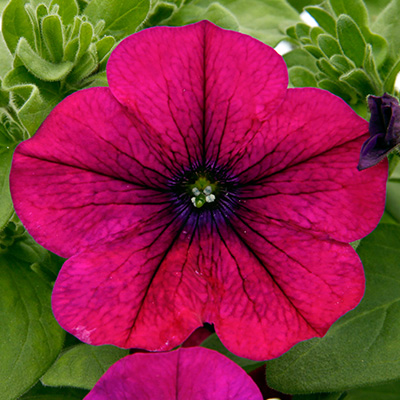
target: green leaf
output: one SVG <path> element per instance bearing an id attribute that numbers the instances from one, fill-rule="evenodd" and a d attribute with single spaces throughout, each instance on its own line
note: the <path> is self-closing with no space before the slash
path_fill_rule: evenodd
<path id="1" fill-rule="evenodd" d="M 364 62 L 363 63 L 364 69 L 367 74 L 373 83 L 376 90 L 374 94 L 377 95 L 383 95 L 383 85 L 378 73 L 376 66 L 375 61 L 372 50 L 372 46 L 368 43 L 366 47 Z"/>
<path id="2" fill-rule="evenodd" d="M 384 91 L 388 92 L 389 93 L 393 93 L 394 89 L 395 82 L 398 74 L 400 71 L 400 58 L 393 66 L 387 75 L 384 84 Z"/>
<path id="3" fill-rule="evenodd" d="M 369 25 L 369 21 L 368 12 L 363 0 L 329 0 L 331 7 L 338 17 L 342 14 L 346 14 L 352 18 L 356 24 L 360 27 L 366 27 Z"/>
<path id="4" fill-rule="evenodd" d="M 304 23 L 297 23 L 295 26 L 296 36 L 299 38 L 306 37 L 308 38 L 310 33 L 311 27 L 308 25 Z"/>
<path id="5" fill-rule="evenodd" d="M 24 103 L 18 111 L 18 115 L 25 127 L 31 135 L 34 133 L 45 118 L 58 102 L 62 99 L 59 93 L 59 84 L 40 81 L 27 71 L 24 66 L 16 67 L 6 75 L 3 82 L 3 86 L 7 89 L 22 96 Z"/>
<path id="6" fill-rule="evenodd" d="M 318 26 L 314 27 L 313 27 L 310 32 L 310 37 L 312 41 L 314 44 L 318 44 L 318 39 L 319 35 L 324 34 L 325 34 L 325 31 L 321 28 Z"/>
<path id="7" fill-rule="evenodd" d="M 295 87 L 317 87 L 317 82 L 315 78 L 315 74 L 311 71 L 301 66 L 296 66 L 289 68 L 289 73 L 290 81 L 293 85 Z"/>
<path id="8" fill-rule="evenodd" d="M 87 390 L 72 388 L 59 388 L 47 387 L 43 386 L 39 381 L 36 385 L 21 397 L 18 399 L 23 400 L 81 400 L 88 394 Z"/>
<path id="9" fill-rule="evenodd" d="M 92 24 L 88 22 L 84 22 L 80 25 L 79 36 L 79 44 L 78 51 L 76 55 L 76 60 L 79 60 L 87 51 L 92 41 L 94 31 L 93 28 Z"/>
<path id="10" fill-rule="evenodd" d="M 13 212 L 13 205 L 10 193 L 9 186 L 9 175 L 11 167 L 11 163 L 13 154 L 15 148 L 15 144 L 3 147 L 0 147 L 0 231 L 2 230 L 9 220 Z"/>
<path id="11" fill-rule="evenodd" d="M 343 400 L 342 393 L 318 393 L 316 394 L 298 395 L 294 395 L 292 399 L 293 400 Z"/>
<path id="12" fill-rule="evenodd" d="M 400 201 L 399 203 L 400 195 L 400 163 L 395 168 L 395 169 L 390 178 L 387 184 L 387 194 L 386 209 L 393 218 L 400 223 Z"/>
<path id="13" fill-rule="evenodd" d="M 325 58 L 320 58 L 322 59 L 317 60 L 317 65 L 319 69 L 329 77 L 335 80 L 341 75 L 341 72 L 330 64 Z"/>
<path id="14" fill-rule="evenodd" d="M 78 84 L 82 81 L 97 69 L 98 63 L 97 56 L 92 52 L 86 52 L 83 56 L 73 69 L 68 77 L 67 81 L 72 84 L 78 83 Z"/>
<path id="15" fill-rule="evenodd" d="M 311 55 L 318 59 L 324 57 L 324 55 L 321 50 L 317 47 L 312 45 L 306 45 L 302 47 L 308 51 Z"/>
<path id="16" fill-rule="evenodd" d="M 320 48 L 325 54 L 328 58 L 333 56 L 336 55 L 341 55 L 341 49 L 337 40 L 330 35 L 324 34 L 322 34 L 318 36 L 318 44 Z"/>
<path id="17" fill-rule="evenodd" d="M 360 96 L 364 98 L 370 94 L 381 95 L 379 89 L 375 87 L 369 76 L 366 74 L 364 70 L 360 69 L 355 69 L 345 74 L 340 77 L 340 80 L 347 83 L 357 91 L 360 95 Z"/>
<path id="18" fill-rule="evenodd" d="M 354 62 L 357 67 L 362 67 L 365 55 L 365 50 L 366 44 L 364 39 L 360 30 L 354 21 L 349 16 L 345 15 L 341 15 L 337 21 L 337 36 L 341 47 L 344 54 L 350 59 Z"/>
<path id="19" fill-rule="evenodd" d="M 355 65 L 346 57 L 342 55 L 337 54 L 333 56 L 332 56 L 329 61 L 334 67 L 344 73 L 346 73 L 355 68 Z"/>
<path id="20" fill-rule="evenodd" d="M 322 393 L 318 394 L 296 395 L 293 396 L 292 400 L 400 400 L 400 381 L 395 381 L 393 382 L 381 385 L 364 387 L 357 389 L 350 390 L 343 393 Z"/>
<path id="21" fill-rule="evenodd" d="M 374 23 L 377 17 L 388 4 L 392 0 L 378 0 L 380 1 L 374 0 L 364 0 L 368 10 L 371 23 Z"/>
<path id="22" fill-rule="evenodd" d="M 62 354 L 41 379 L 42 383 L 47 386 L 69 386 L 86 389 L 91 389 L 110 366 L 120 359 L 129 354 L 129 350 L 122 349 L 112 346 L 93 346 L 85 344 L 80 344 L 68 349 Z"/>
<path id="23" fill-rule="evenodd" d="M 384 9 L 381 13 L 377 18 L 375 22 L 372 26 L 372 30 L 382 36 L 387 40 L 388 44 L 388 54 L 392 61 L 400 59 L 400 47 L 398 44 L 398 39 L 400 36 L 400 25 L 398 19 L 399 14 L 400 16 L 400 0 L 392 0 Z"/>
<path id="24" fill-rule="evenodd" d="M 59 7 L 58 13 L 60 16 L 62 20 L 63 24 L 67 26 L 73 22 L 74 18 L 78 13 L 79 12 L 79 8 L 77 3 L 76 0 L 52 0 L 50 4 L 50 8 L 57 4 Z"/>
<path id="25" fill-rule="evenodd" d="M 134 33 L 138 27 L 144 20 L 149 12 L 150 4 L 149 0 L 121 0 L 117 1 L 107 0 L 92 0 L 86 8 L 84 12 L 92 23 L 96 23 L 102 19 L 106 22 L 104 33 L 108 34 L 120 39 Z"/>
<path id="26" fill-rule="evenodd" d="M 400 377 L 400 326 L 398 322 L 400 318 L 400 250 L 399 245 L 400 225 L 380 224 L 373 233 L 361 241 L 357 249 L 365 269 L 367 282 L 365 295 L 358 307 L 349 312 L 335 323 L 323 338 L 316 338 L 300 343 L 280 358 L 267 362 L 266 376 L 270 386 L 280 391 L 294 394 L 329 391 L 337 392 L 366 385 L 380 384 Z"/>
<path id="27" fill-rule="evenodd" d="M 166 20 L 170 18 L 178 9 L 177 5 L 166 1 L 158 1 L 153 7 L 147 17 L 144 23 L 145 27 L 149 27 L 161 24 Z"/>
<path id="28" fill-rule="evenodd" d="M 345 397 L 343 397 L 343 400 L 400 400 L 400 381 L 396 381 L 382 385 L 369 387 L 365 387 L 348 391 Z"/>
<path id="29" fill-rule="evenodd" d="M 30 21 L 30 19 L 24 7 L 26 0 L 11 0 L 5 8 L 2 15 L 2 33 L 5 41 L 11 53 L 15 53 L 18 42 L 21 37 L 25 37 L 28 42 L 33 46 L 34 44 L 34 38 L 33 27 Z"/>
<path id="30" fill-rule="evenodd" d="M 318 87 L 329 91 L 334 94 L 340 97 L 348 103 L 353 103 L 357 95 L 355 91 L 349 85 L 344 82 L 337 81 L 337 80 L 324 79 L 318 82 Z"/>
<path id="31" fill-rule="evenodd" d="M 295 27 L 296 26 L 289 26 L 286 30 L 286 35 L 290 38 L 297 40 L 298 39 L 296 34 Z"/>
<path id="32" fill-rule="evenodd" d="M 77 54 L 79 49 L 79 38 L 77 37 L 68 42 L 65 48 L 64 55 L 64 60 L 72 62 L 77 58 Z"/>
<path id="33" fill-rule="evenodd" d="M 321 0 L 288 0 L 289 5 L 290 4 L 300 13 L 302 12 L 304 7 L 311 5 L 321 4 Z"/>
<path id="34" fill-rule="evenodd" d="M 61 20 L 58 15 L 47 15 L 41 20 L 42 34 L 43 40 L 53 62 L 58 63 L 62 61 L 63 57 L 64 47 L 63 28 Z"/>
<path id="35" fill-rule="evenodd" d="M 240 366 L 247 372 L 250 372 L 255 369 L 265 364 L 265 362 L 261 362 L 243 358 L 235 355 L 228 351 L 225 347 L 221 342 L 216 334 L 213 334 L 208 337 L 202 342 L 201 347 L 203 347 L 217 351 L 233 361 Z"/>
<path id="36" fill-rule="evenodd" d="M 11 69 L 12 65 L 13 58 L 8 48 L 7 47 L 2 35 L 0 31 L 0 55 L 1 53 L 0 62 L 0 78 L 2 77 Z"/>
<path id="37" fill-rule="evenodd" d="M 28 70 L 34 75 L 38 78 L 44 81 L 57 81 L 61 80 L 66 77 L 73 67 L 73 63 L 69 61 L 64 62 L 55 64 L 47 61 L 42 58 L 31 48 L 26 39 L 22 37 L 18 43 L 16 53 L 23 63 Z"/>
<path id="38" fill-rule="evenodd" d="M 10 101 L 10 99 L 9 92 L 2 89 L 1 88 L 2 84 L 0 79 L 0 108 L 7 107 Z"/>
<path id="39" fill-rule="evenodd" d="M 238 30 L 239 28 L 239 23 L 237 19 L 233 13 L 227 8 L 216 2 L 211 4 L 205 11 L 203 18 L 208 20 L 225 29 Z"/>
<path id="40" fill-rule="evenodd" d="M 108 55 L 115 44 L 115 40 L 114 37 L 110 36 L 105 36 L 100 40 L 96 42 L 96 44 L 97 56 L 100 63 L 104 60 L 107 55 Z"/>
<path id="41" fill-rule="evenodd" d="M 302 66 L 309 70 L 313 72 L 317 72 L 316 61 L 314 57 L 308 52 L 300 48 L 296 48 L 283 55 L 283 57 L 288 68 L 295 66 Z"/>
<path id="42" fill-rule="evenodd" d="M 336 35 L 336 24 L 334 18 L 326 11 L 320 7 L 311 6 L 305 8 L 305 12 L 306 10 L 318 23 L 326 32 L 335 37 Z"/>
<path id="43" fill-rule="evenodd" d="M 13 399 L 21 395 L 37 381 L 55 360 L 61 350 L 64 339 L 64 332 L 58 325 L 53 316 L 50 303 L 52 287 L 29 268 L 31 263 L 41 261 L 46 250 L 39 248 L 26 234 L 5 251 L 0 254 L 0 338 L 0 380 L 1 384 L 0 399 L 5 400 Z"/>
<path id="44" fill-rule="evenodd" d="M 241 0 L 221 0 L 217 2 L 210 0 L 193 0 L 180 8 L 168 21 L 168 25 L 177 26 L 196 22 L 207 18 L 207 11 L 211 4 L 218 4 L 234 15 L 239 24 L 238 31 L 252 36 L 272 46 L 277 45 L 282 39 L 286 38 L 285 32 L 288 27 L 302 21 L 300 21 L 299 14 L 283 0 L 248 0 L 245 2 Z"/>

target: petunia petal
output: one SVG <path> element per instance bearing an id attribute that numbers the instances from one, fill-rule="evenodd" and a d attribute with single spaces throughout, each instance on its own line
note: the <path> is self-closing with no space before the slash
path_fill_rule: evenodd
<path id="1" fill-rule="evenodd" d="M 112 97 L 108 88 L 91 88 L 71 95 L 54 109 L 33 138 L 20 144 L 15 152 L 11 174 L 11 191 L 16 211 L 29 231 L 41 245 L 61 255 L 67 257 L 91 244 L 111 239 L 116 235 L 132 227 L 139 218 L 170 206 L 170 200 L 165 194 L 165 183 L 168 169 L 156 159 L 159 155 L 141 140 L 141 131 L 119 103 Z"/>
<path id="2" fill-rule="evenodd" d="M 359 239 L 375 228 L 384 210 L 387 163 L 383 162 L 375 168 L 362 172 L 356 170 L 361 146 L 366 137 L 368 123 L 356 115 L 342 100 L 327 92 L 320 90 L 306 88 L 290 90 L 280 109 L 265 123 L 261 132 L 252 145 L 254 150 L 236 161 L 235 170 L 242 183 L 242 208 L 256 212 L 262 211 L 265 216 L 302 229 L 310 230 L 340 241 L 349 242 Z"/>
<path id="3" fill-rule="evenodd" d="M 197 327 L 202 326 L 202 311 L 206 306 L 210 296 L 207 284 L 195 271 L 199 268 L 196 254 L 188 254 L 192 249 L 190 238 L 194 231 L 194 226 L 189 233 L 184 226 L 185 221 L 178 217 L 171 223 L 168 213 L 161 213 L 150 219 L 145 219 L 130 236 L 91 248 L 72 257 L 66 262 L 61 270 L 54 287 L 52 301 L 54 315 L 62 327 L 87 343 L 96 344 L 110 343 L 122 347 L 134 347 L 156 350 L 170 349 L 183 342 Z"/>
<path id="4" fill-rule="evenodd" d="M 85 400 L 121 400 L 129 398 L 131 400 L 153 400 L 157 399 L 170 400 L 262 400 L 261 393 L 251 378 L 235 363 L 215 351 L 203 348 L 182 348 L 169 353 L 147 354 L 139 353 L 125 357 L 113 365 L 109 369 L 85 398 Z"/>
<path id="5" fill-rule="evenodd" d="M 158 229 L 93 248 L 68 260 L 62 268 L 53 290 L 53 311 L 61 326 L 85 342 L 96 344 L 110 343 L 122 347 L 137 347 L 152 350 L 168 350 L 181 343 L 196 328 L 205 322 L 214 323 L 217 333 L 232 352 L 244 357 L 261 360 L 279 356 L 298 341 L 324 334 L 331 324 L 344 313 L 355 307 L 361 298 L 364 288 L 364 277 L 360 260 L 350 246 L 330 241 L 321 241 L 311 235 L 274 225 L 265 225 L 259 215 L 233 219 L 233 226 L 226 226 L 222 216 L 202 214 L 201 219 L 188 219 L 184 227 L 180 219 L 172 224 L 158 216 Z"/>
<path id="6" fill-rule="evenodd" d="M 283 101 L 288 81 L 286 67 L 282 58 L 271 48 L 248 36 L 219 28 L 206 20 L 196 24 L 179 28 L 159 27 L 142 31 L 124 40 L 115 50 L 109 60 L 107 72 L 111 91 L 120 102 L 128 107 L 153 132 L 152 141 L 157 148 L 167 148 L 176 158 L 178 164 L 185 164 L 186 160 L 196 163 L 208 158 L 225 164 L 233 153 L 243 150 L 254 135 L 260 125 Z M 172 43 L 180 43 L 173 47 Z"/>

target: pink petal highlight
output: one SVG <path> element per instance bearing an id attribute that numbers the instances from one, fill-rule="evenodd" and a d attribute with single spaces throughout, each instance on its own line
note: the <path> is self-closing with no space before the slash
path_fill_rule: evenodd
<path id="1" fill-rule="evenodd" d="M 182 348 L 169 353 L 147 354 L 136 354 L 125 357 L 113 365 L 109 369 L 85 398 L 85 400 L 121 400 L 129 398 L 131 400 L 153 400 L 157 399 L 174 400 L 262 400 L 262 395 L 254 382 L 238 365 L 215 351 L 203 348 Z"/>
<path id="2" fill-rule="evenodd" d="M 108 88 L 93 88 L 78 92 L 68 97 L 54 109 L 33 138 L 20 144 L 15 152 L 10 180 L 10 187 L 16 211 L 30 233 L 41 244 L 50 250 L 65 257 L 70 256 L 92 244 L 112 239 L 121 232 L 131 229 L 144 216 L 169 207 L 170 203 L 162 191 L 166 178 L 167 168 L 159 159 L 162 155 L 153 151 L 152 147 L 141 140 L 141 134 L 131 117 L 111 95 Z"/>
<path id="3" fill-rule="evenodd" d="M 256 133 L 260 125 L 281 103 L 285 94 L 288 80 L 286 67 L 282 58 L 271 48 L 248 36 L 219 28 L 206 20 L 192 25 L 177 28 L 161 27 L 146 29 L 124 40 L 111 55 L 107 71 L 111 91 L 118 100 L 129 108 L 152 131 L 154 145 L 173 153 L 179 163 L 184 165 L 188 161 L 202 161 L 204 156 L 213 157 L 225 164 L 231 155 L 243 150 Z M 205 147 L 207 155 L 201 153 Z M 179 46 L 171 45 L 179 42 Z"/>
<path id="4" fill-rule="evenodd" d="M 383 162 L 375 168 L 360 173 L 357 168 L 360 149 L 368 130 L 368 123 L 357 115 L 339 98 L 326 91 L 310 88 L 289 90 L 286 98 L 280 109 L 267 121 L 253 143 L 253 151 L 248 153 L 236 162 L 235 169 L 241 180 L 247 182 L 242 193 L 243 207 L 248 211 L 262 214 L 268 219 L 277 220 L 295 228 L 310 230 L 323 236 L 344 242 L 351 242 L 363 237 L 376 227 L 384 211 L 387 174 L 387 163 Z"/>

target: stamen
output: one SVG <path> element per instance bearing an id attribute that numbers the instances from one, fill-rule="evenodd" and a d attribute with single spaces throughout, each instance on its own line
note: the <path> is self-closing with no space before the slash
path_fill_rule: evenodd
<path id="1" fill-rule="evenodd" d="M 210 194 L 205 197 L 206 201 L 206 202 L 210 203 L 214 201 L 216 197 L 214 196 L 216 195 Z"/>
<path id="2" fill-rule="evenodd" d="M 192 193 L 196 196 L 200 195 L 201 194 L 200 190 L 196 187 L 195 186 L 192 190 Z"/>
<path id="3" fill-rule="evenodd" d="M 206 196 L 211 194 L 212 190 L 211 186 L 207 186 L 203 191 L 203 192 Z"/>

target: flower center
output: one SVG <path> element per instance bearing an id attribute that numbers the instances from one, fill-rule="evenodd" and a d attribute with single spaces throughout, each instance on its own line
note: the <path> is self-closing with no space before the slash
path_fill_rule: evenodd
<path id="1" fill-rule="evenodd" d="M 195 183 L 189 186 L 189 192 L 191 195 L 191 200 L 194 206 L 198 208 L 202 207 L 205 204 L 214 202 L 216 198 L 215 194 L 217 189 L 217 183 L 211 183 L 206 177 L 200 176 Z"/>
<path id="2" fill-rule="evenodd" d="M 222 214 L 226 217 L 232 210 L 236 208 L 238 200 L 238 180 L 223 168 L 216 166 L 211 167 L 207 165 L 203 166 L 192 167 L 174 176 L 169 182 L 169 187 L 171 191 L 172 199 L 176 207 L 176 212 L 181 213 L 190 210 L 196 215 L 211 212 L 214 216 Z"/>

